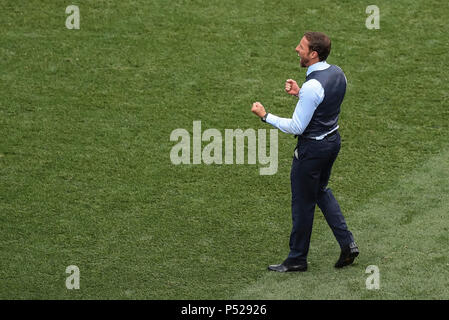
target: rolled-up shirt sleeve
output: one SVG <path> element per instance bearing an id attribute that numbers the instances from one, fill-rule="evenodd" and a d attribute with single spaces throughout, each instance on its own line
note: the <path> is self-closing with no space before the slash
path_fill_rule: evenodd
<path id="1" fill-rule="evenodd" d="M 299 93 L 299 100 L 293 113 L 292 118 L 282 118 L 269 113 L 265 121 L 283 132 L 291 134 L 300 135 L 302 134 L 308 125 L 317 107 L 324 100 L 324 90 L 320 83 L 316 79 L 312 79 L 304 83 Z"/>

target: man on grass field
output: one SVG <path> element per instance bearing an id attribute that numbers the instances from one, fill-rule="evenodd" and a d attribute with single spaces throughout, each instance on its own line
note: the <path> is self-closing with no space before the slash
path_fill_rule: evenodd
<path id="1" fill-rule="evenodd" d="M 298 102 L 291 118 L 281 118 L 265 111 L 264 106 L 259 102 L 253 103 L 251 111 L 261 118 L 262 122 L 267 122 L 283 132 L 295 135 L 298 140 L 294 151 L 290 177 L 292 198 L 291 202 L 292 218 L 292 226 L 289 245 L 291 250 L 283 263 L 268 266 L 268 270 L 282 272 L 307 270 L 307 257 L 312 229 L 315 206 L 318 205 L 338 242 L 341 248 L 340 256 L 334 267 L 339 268 L 352 264 L 359 252 L 351 232 L 349 231 L 338 203 L 331 191 L 327 186 L 330 177 L 332 166 L 340 150 L 341 141 L 338 129 L 338 119 L 342 102 L 345 94 L 347 81 L 343 71 L 335 65 L 329 65 L 326 61 L 331 49 L 331 42 L 328 36 L 319 32 L 306 32 L 296 48 L 299 57 L 301 67 L 307 68 L 306 80 L 300 89 L 296 81 L 288 79 L 285 84 L 285 90 L 288 94 L 300 97 Z"/>

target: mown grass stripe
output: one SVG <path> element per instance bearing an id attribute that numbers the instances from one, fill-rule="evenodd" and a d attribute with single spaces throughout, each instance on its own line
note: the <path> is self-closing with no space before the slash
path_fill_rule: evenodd
<path id="1" fill-rule="evenodd" d="M 447 248 L 449 241 L 449 221 L 448 217 L 449 199 L 449 149 L 428 160 L 423 166 L 404 178 L 400 179 L 394 187 L 377 195 L 352 215 L 349 224 L 353 230 L 361 252 L 354 265 L 338 270 L 333 269 L 333 263 L 339 255 L 336 249 L 332 258 L 327 251 L 320 248 L 326 246 L 312 238 L 313 248 L 309 256 L 310 265 L 307 273 L 280 274 L 268 272 L 256 282 L 239 292 L 234 298 L 239 299 L 417 299 L 449 299 L 449 259 Z M 380 273 L 380 290 L 367 290 L 365 281 L 369 275 L 364 273 L 369 264 L 378 266 Z"/>

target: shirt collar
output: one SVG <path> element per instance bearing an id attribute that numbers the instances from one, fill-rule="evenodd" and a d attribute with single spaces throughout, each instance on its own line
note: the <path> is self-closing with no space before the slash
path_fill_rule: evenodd
<path id="1" fill-rule="evenodd" d="M 307 77 L 311 72 L 318 71 L 326 69 L 330 66 L 326 61 L 320 61 L 308 67 L 306 74 Z"/>

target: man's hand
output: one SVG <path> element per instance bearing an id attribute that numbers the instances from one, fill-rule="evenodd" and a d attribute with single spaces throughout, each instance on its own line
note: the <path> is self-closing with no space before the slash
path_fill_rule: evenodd
<path id="1" fill-rule="evenodd" d="M 263 117 L 266 113 L 264 106 L 259 102 L 254 102 L 256 103 L 253 103 L 251 110 L 253 113 L 260 117 Z"/>
<path id="2" fill-rule="evenodd" d="M 297 96 L 300 90 L 299 85 L 298 87 L 297 82 L 291 79 L 287 79 L 285 83 L 285 90 L 288 94 Z"/>

